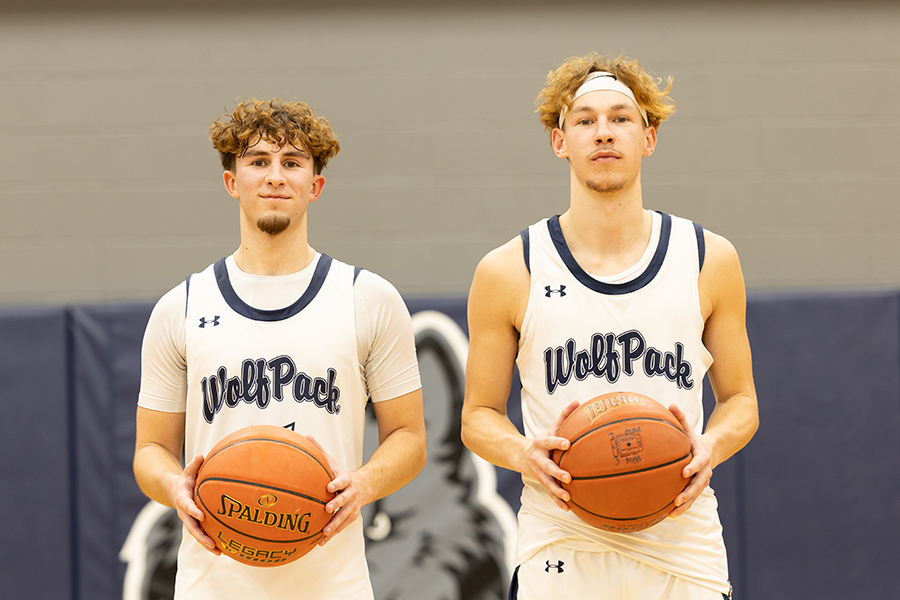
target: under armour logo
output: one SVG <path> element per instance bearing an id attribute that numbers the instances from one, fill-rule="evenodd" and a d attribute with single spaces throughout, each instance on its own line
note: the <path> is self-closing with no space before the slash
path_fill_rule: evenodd
<path id="1" fill-rule="evenodd" d="M 549 572 L 551 568 L 556 569 L 556 573 L 563 573 L 564 571 L 563 567 L 564 563 L 563 561 L 559 561 L 555 564 L 551 564 L 549 561 L 545 561 L 547 565 L 544 572 Z"/>
<path id="2" fill-rule="evenodd" d="M 212 320 L 207 320 L 204 316 L 199 319 L 200 323 L 199 327 L 204 329 L 206 325 L 218 326 L 220 324 L 219 322 L 220 316 L 216 315 Z"/>
<path id="3" fill-rule="evenodd" d="M 561 298 L 566 295 L 565 288 L 566 290 L 566 286 L 561 283 L 558 289 L 552 289 L 549 285 L 545 287 L 546 292 L 545 296 L 549 298 L 554 293 L 558 293 Z"/>

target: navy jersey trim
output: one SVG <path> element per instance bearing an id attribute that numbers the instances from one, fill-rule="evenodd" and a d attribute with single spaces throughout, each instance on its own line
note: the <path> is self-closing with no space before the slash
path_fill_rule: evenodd
<path id="1" fill-rule="evenodd" d="M 191 276 L 187 276 L 185 281 L 186 285 L 185 306 L 185 319 L 188 315 L 188 307 L 189 295 Z"/>
<path id="2" fill-rule="evenodd" d="M 303 310 L 315 297 L 321 289 L 332 263 L 332 258 L 326 254 L 322 254 L 316 266 L 309 286 L 296 302 L 282 309 L 270 310 L 262 310 L 251 307 L 238 297 L 231 284 L 228 274 L 224 258 L 215 263 L 214 270 L 216 281 L 221 294 L 230 308 L 242 316 L 255 321 L 275 322 L 291 318 Z"/>
<path id="3" fill-rule="evenodd" d="M 704 231 L 702 225 L 695 223 L 693 223 L 697 240 L 698 247 L 699 263 L 699 269 L 702 270 L 705 258 L 705 242 Z"/>
<path id="4" fill-rule="evenodd" d="M 530 275 L 530 236 L 529 231 L 527 228 L 519 232 L 523 245 L 523 250 L 524 260 L 526 268 Z"/>
<path id="5" fill-rule="evenodd" d="M 518 600 L 518 574 L 519 566 L 517 566 L 513 574 L 510 585 L 508 596 L 508 600 Z"/>
<path id="6" fill-rule="evenodd" d="M 360 267 L 354 267 L 353 283 L 355 286 L 355 283 L 358 277 L 362 270 L 362 268 Z"/>
<path id="7" fill-rule="evenodd" d="M 559 215 L 549 218 L 547 223 L 551 238 L 559 254 L 566 266 L 575 278 L 586 287 L 596 292 L 608 295 L 620 295 L 632 293 L 641 289 L 650 283 L 658 273 L 664 261 L 667 252 L 671 230 L 671 216 L 665 213 L 661 213 L 661 228 L 658 244 L 654 254 L 646 269 L 639 276 L 632 280 L 621 284 L 612 284 L 600 282 L 582 269 L 575 259 L 567 245 L 559 224 Z"/>

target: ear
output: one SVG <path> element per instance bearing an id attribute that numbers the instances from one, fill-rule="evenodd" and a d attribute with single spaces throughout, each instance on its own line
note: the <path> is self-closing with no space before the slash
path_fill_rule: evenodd
<path id="1" fill-rule="evenodd" d="M 316 174 L 312 182 L 309 198 L 309 202 L 315 202 L 321 194 L 324 188 L 325 182 L 324 176 Z"/>
<path id="2" fill-rule="evenodd" d="M 648 157 L 652 154 L 655 149 L 657 143 L 657 139 L 655 127 L 647 127 L 644 132 L 645 134 L 645 150 L 643 154 L 644 157 Z"/>
<path id="3" fill-rule="evenodd" d="M 224 185 L 228 194 L 234 198 L 239 199 L 239 196 L 236 185 L 236 179 L 235 175 L 232 171 L 226 170 L 223 174 L 223 179 Z"/>
<path id="4" fill-rule="evenodd" d="M 565 142 L 565 132 L 559 128 L 555 128 L 551 133 L 551 143 L 555 154 L 560 158 L 568 158 Z"/>

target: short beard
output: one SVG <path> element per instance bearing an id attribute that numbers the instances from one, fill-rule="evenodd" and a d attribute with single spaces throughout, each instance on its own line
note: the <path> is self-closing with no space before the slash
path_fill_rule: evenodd
<path id="1" fill-rule="evenodd" d="M 589 180 L 585 182 L 586 187 L 592 191 L 602 193 L 607 193 L 619 191 L 624 188 L 625 184 L 624 180 L 621 178 L 616 178 L 614 179 L 609 179 Z"/>
<path id="2" fill-rule="evenodd" d="M 257 222 L 258 229 L 265 233 L 273 236 L 281 233 L 287 229 L 291 223 L 291 218 L 281 214 L 268 214 L 260 217 Z"/>

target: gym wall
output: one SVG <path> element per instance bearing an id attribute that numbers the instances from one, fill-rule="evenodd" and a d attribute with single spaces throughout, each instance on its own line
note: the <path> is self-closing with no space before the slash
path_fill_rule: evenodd
<path id="1" fill-rule="evenodd" d="M 311 209 L 311 241 L 317 249 L 385 276 L 407 296 L 465 295 L 478 259 L 538 219 L 567 209 L 568 167 L 553 155 L 536 116 L 534 102 L 548 72 L 568 57 L 594 51 L 635 55 L 657 76 L 673 75 L 677 113 L 660 128 L 657 152 L 643 164 L 645 206 L 685 216 L 730 239 L 738 248 L 749 289 L 896 287 L 900 282 L 900 205 L 897 201 L 900 123 L 894 108 L 900 91 L 900 5 L 891 2 L 659 1 L 612 5 L 600 2 L 345 0 L 321 2 L 275 0 L 250 5 L 234 0 L 71 0 L 0 1 L 0 281 L 0 304 L 154 300 L 187 276 L 234 250 L 238 244 L 236 203 L 223 191 L 219 162 L 206 136 L 211 122 L 247 95 L 307 101 L 334 125 L 344 148 L 327 169 L 325 194 Z"/>

